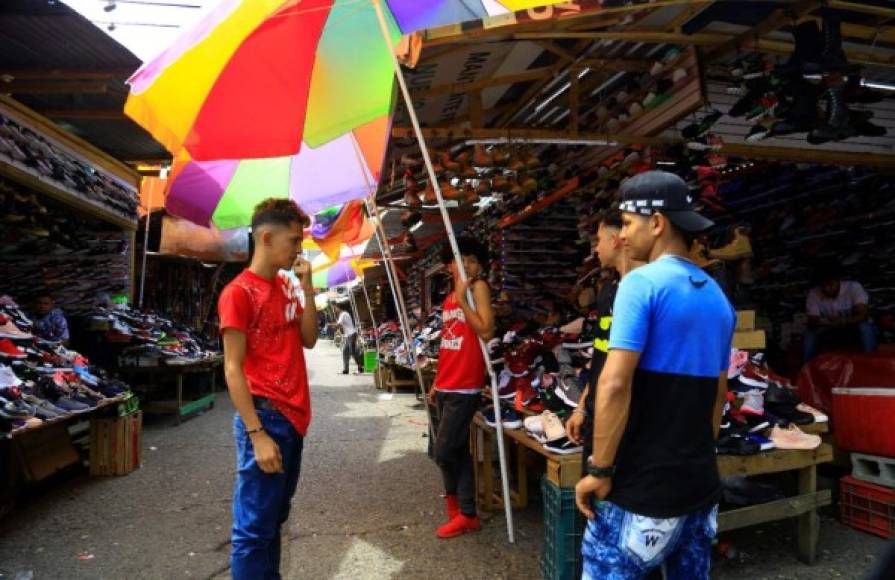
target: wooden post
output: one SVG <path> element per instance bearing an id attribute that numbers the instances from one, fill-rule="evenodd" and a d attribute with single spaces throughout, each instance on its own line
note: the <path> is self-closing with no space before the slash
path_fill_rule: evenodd
<path id="1" fill-rule="evenodd" d="M 801 562 L 811 565 L 816 562 L 816 554 L 819 531 L 819 517 L 815 508 L 798 517 L 798 557 Z M 816 490 L 817 482 L 817 472 L 816 463 L 802 469 L 798 473 L 798 491 L 799 495 L 813 494 Z"/>

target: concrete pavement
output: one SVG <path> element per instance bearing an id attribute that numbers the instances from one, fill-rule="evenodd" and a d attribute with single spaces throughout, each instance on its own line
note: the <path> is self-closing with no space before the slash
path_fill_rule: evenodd
<path id="1" fill-rule="evenodd" d="M 439 471 L 427 457 L 426 418 L 412 394 L 386 395 L 372 387 L 371 376 L 340 375 L 340 354 L 327 340 L 308 353 L 313 401 L 314 418 L 306 444 L 300 484 L 285 534 L 283 578 L 418 578 L 422 579 L 539 578 L 538 561 L 542 539 L 541 509 L 535 497 L 529 509 L 516 513 L 517 544 L 508 546 L 502 513 L 493 514 L 480 533 L 446 541 L 435 538 L 434 529 L 443 519 Z M 168 419 L 147 422 L 143 469 L 121 478 L 79 478 L 55 484 L 0 523 L 0 580 L 31 572 L 34 579 L 228 578 L 230 509 L 235 455 L 231 434 L 232 410 L 226 394 L 219 394 L 216 408 L 175 428 Z M 826 516 L 821 531 L 819 564 L 809 568 L 796 562 L 790 524 L 753 529 L 730 536 L 740 553 L 736 559 L 717 563 L 713 578 L 859 578 L 884 542 L 848 529 Z"/>

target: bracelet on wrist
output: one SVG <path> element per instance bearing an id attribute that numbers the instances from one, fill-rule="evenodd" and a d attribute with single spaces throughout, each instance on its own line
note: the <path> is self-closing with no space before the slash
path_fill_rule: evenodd
<path id="1" fill-rule="evenodd" d="M 263 426 L 260 426 L 254 429 L 247 430 L 246 433 L 251 436 L 251 435 L 259 433 L 266 431 L 265 430 Z"/>

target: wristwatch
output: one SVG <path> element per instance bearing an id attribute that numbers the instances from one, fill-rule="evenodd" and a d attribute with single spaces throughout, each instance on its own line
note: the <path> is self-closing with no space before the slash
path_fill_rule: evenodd
<path id="1" fill-rule="evenodd" d="M 598 478 L 613 478 L 615 471 L 615 466 L 601 467 L 595 466 L 590 462 L 590 458 L 588 458 L 587 463 L 587 471 L 588 475 Z"/>

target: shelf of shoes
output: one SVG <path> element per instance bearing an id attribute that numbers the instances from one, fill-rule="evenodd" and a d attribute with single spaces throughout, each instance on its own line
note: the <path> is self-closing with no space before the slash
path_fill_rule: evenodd
<path id="1" fill-rule="evenodd" d="M 0 174 L 89 214 L 126 229 L 136 229 L 137 223 L 138 192 L 134 184 L 115 176 L 87 160 L 86 156 L 79 155 L 71 145 L 64 145 L 58 140 L 44 135 L 23 117 L 11 113 L 5 108 L 0 106 Z"/>
<path id="2" fill-rule="evenodd" d="M 42 340 L 33 335 L 33 321 L 29 319 L 12 297 L 5 295 L 0 298 L 0 437 L 16 437 L 90 414 L 99 409 L 120 403 L 129 402 L 127 407 L 118 411 L 128 412 L 136 406 L 136 399 L 131 399 L 129 386 L 115 379 L 102 368 L 86 358 L 80 352 L 67 348 L 59 343 Z"/>
<path id="3" fill-rule="evenodd" d="M 566 297 L 577 279 L 576 268 L 581 261 L 582 245 L 577 225 L 578 218 L 575 208 L 570 202 L 560 202 L 522 222 L 501 230 L 494 235 L 493 253 L 496 257 L 492 266 L 495 292 L 506 296 L 511 301 L 519 304 L 545 297 L 562 299 Z"/>
<path id="4" fill-rule="evenodd" d="M 709 257 L 720 260 L 727 273 L 730 294 L 736 306 L 753 308 L 771 322 L 767 327 L 769 342 L 786 349 L 805 330 L 804 308 L 814 271 L 833 260 L 838 264 L 845 278 L 859 281 L 869 294 L 871 314 L 876 320 L 885 340 L 895 338 L 890 320 L 895 311 L 895 259 L 890 232 L 895 222 L 892 179 L 870 168 L 782 164 L 762 164 L 759 171 L 742 176 L 721 173 L 717 193 L 717 207 L 707 208 L 707 212 L 719 225 L 706 240 Z"/>
<path id="5" fill-rule="evenodd" d="M 59 204 L 55 204 L 0 177 L 0 202 L 5 208 L 3 236 L 0 242 L 0 268 L 7 273 L 0 281 L 0 293 L 16 296 L 33 296 L 47 291 L 68 315 L 78 315 L 88 311 L 101 295 L 129 295 L 131 285 L 131 232 L 121 230 L 95 219 L 79 217 Z"/>

